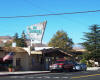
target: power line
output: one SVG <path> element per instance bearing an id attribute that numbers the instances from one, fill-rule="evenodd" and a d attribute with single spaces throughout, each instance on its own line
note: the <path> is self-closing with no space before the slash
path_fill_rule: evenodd
<path id="1" fill-rule="evenodd" d="M 37 3 L 36 5 L 31 2 L 33 1 L 29 0 L 23 0 L 28 3 L 34 8 L 34 7 L 38 9 L 39 10 L 45 11 L 49 13 L 53 13 L 59 11 L 61 12 L 61 10 L 56 9 L 55 11 L 51 11 L 42 7 L 40 7 Z M 79 21 L 75 20 L 74 20 L 68 17 L 64 16 L 58 16 L 63 19 L 68 20 L 71 22 L 75 22 L 73 23 L 77 22 L 79 24 L 80 23 L 81 24 L 85 24 Z M 85 25 L 87 25 L 86 23 Z M 34 6 L 33 7 L 33 5 L 34 5 Z"/>
<path id="2" fill-rule="evenodd" d="M 49 14 L 39 14 L 26 16 L 16 16 L 4 17 L 0 17 L 1 18 L 22 18 L 33 17 L 46 16 L 52 16 L 59 15 L 72 14 L 76 14 L 87 13 L 100 12 L 100 10 L 96 10 L 92 11 L 85 11 L 77 12 L 65 13 L 61 13 Z"/>

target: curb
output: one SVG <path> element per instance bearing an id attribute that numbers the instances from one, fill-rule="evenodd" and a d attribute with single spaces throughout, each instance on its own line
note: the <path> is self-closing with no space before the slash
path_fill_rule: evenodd
<path id="1" fill-rule="evenodd" d="M 28 72 L 24 73 L 26 72 L 22 73 L 24 72 L 18 72 L 20 73 L 16 72 L 9 73 L 11 72 L 6 73 L 2 73 L 1 72 L 0 77 L 7 76 L 15 76 L 13 75 L 18 76 L 24 75 L 35 74 L 39 74 L 50 73 L 50 71 L 45 71 L 47 72 Z"/>
<path id="2" fill-rule="evenodd" d="M 87 70 L 90 71 L 96 71 L 100 70 L 100 67 L 88 67 Z"/>

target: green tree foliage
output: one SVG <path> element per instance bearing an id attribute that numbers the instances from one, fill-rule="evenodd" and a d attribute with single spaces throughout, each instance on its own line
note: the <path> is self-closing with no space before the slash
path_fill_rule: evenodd
<path id="1" fill-rule="evenodd" d="M 90 59 L 97 61 L 99 61 L 100 55 L 100 29 L 99 25 L 95 25 L 97 24 L 90 26 L 89 28 L 90 32 L 85 33 L 84 37 L 85 36 L 84 40 L 86 41 L 83 43 L 83 45 L 88 52 L 89 53 L 83 56 L 87 57 L 85 58 L 89 60 Z"/>
<path id="2" fill-rule="evenodd" d="M 13 41 L 16 42 L 17 45 L 17 41 L 19 38 L 18 33 L 14 33 L 16 34 L 12 37 L 14 38 Z"/>
<path id="3" fill-rule="evenodd" d="M 26 35 L 24 31 L 23 30 L 21 37 L 22 39 L 26 39 Z"/>
<path id="4" fill-rule="evenodd" d="M 11 47 L 12 46 L 12 42 L 8 41 L 10 42 L 6 42 L 5 45 L 5 47 Z"/>
<path id="5" fill-rule="evenodd" d="M 23 47 L 27 47 L 26 39 L 26 35 L 24 31 L 22 32 L 21 41 L 21 46 Z"/>
<path id="6" fill-rule="evenodd" d="M 19 37 L 16 41 L 18 47 L 27 47 L 27 45 L 24 39 L 20 38 Z"/>
<path id="7" fill-rule="evenodd" d="M 19 38 L 18 33 L 15 33 L 14 38 L 14 39 L 18 39 Z"/>
<path id="8" fill-rule="evenodd" d="M 66 33 L 63 31 L 57 31 L 56 33 L 50 41 L 48 45 L 54 47 L 58 47 L 66 51 L 70 51 L 72 49 L 72 45 L 73 45 L 72 39 L 69 38 L 67 34 L 68 33 Z"/>
<path id="9" fill-rule="evenodd" d="M 14 38 L 13 41 L 16 42 L 16 46 L 18 46 L 19 40 L 18 42 L 19 38 L 18 33 L 15 33 L 14 37 L 12 38 Z"/>
<path id="10" fill-rule="evenodd" d="M 16 42 L 16 46 L 19 47 L 27 47 L 26 40 L 26 36 L 23 30 L 21 38 L 18 37 L 18 33 L 17 32 L 14 36 L 14 42 Z"/>
<path id="11" fill-rule="evenodd" d="M 87 62 L 84 58 L 80 60 L 80 63 L 84 63 L 87 64 Z"/>

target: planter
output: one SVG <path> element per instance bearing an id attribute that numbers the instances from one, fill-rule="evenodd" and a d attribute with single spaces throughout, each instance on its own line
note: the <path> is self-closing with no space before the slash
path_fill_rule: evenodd
<path id="1" fill-rule="evenodd" d="M 9 64 L 8 69 L 9 72 L 13 72 L 13 65 L 11 64 Z"/>
<path id="2" fill-rule="evenodd" d="M 8 68 L 9 73 L 10 72 L 13 72 L 13 68 Z"/>

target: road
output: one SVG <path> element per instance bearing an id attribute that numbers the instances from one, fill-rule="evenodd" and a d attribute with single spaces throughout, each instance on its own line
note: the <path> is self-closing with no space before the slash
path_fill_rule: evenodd
<path id="1" fill-rule="evenodd" d="M 0 80 L 100 80 L 100 71 L 84 71 L 80 72 L 70 72 L 64 73 L 66 72 L 60 73 L 52 73 L 38 74 L 32 74 L 34 75 L 30 74 L 32 75 L 26 75 L 16 76 L 18 75 L 14 76 L 6 76 L 0 77 Z"/>

